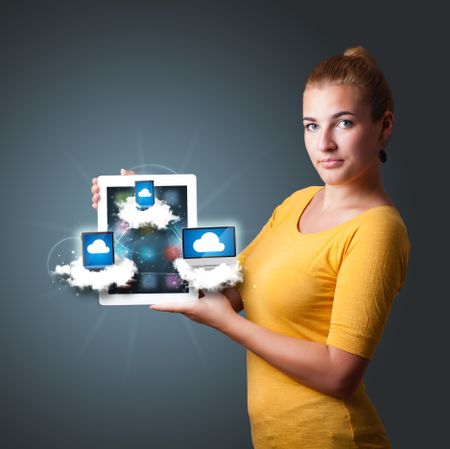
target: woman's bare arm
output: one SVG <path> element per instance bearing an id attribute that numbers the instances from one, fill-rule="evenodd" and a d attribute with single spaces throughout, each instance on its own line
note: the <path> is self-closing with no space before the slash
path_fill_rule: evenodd
<path id="1" fill-rule="evenodd" d="M 368 365 L 369 360 L 328 345 L 283 335 L 263 327 L 246 319 L 237 313 L 236 315 L 227 321 L 227 325 L 219 329 L 226 335 L 252 352 L 276 368 L 290 376 L 302 384 L 322 392 L 341 399 L 347 399 L 351 397 L 360 383 Z"/>

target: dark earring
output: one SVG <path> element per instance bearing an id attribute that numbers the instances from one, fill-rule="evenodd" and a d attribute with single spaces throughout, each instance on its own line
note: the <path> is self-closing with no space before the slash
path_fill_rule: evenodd
<path id="1" fill-rule="evenodd" d="M 387 159 L 387 155 L 385 151 L 383 150 L 385 149 L 381 149 L 379 152 L 379 158 L 383 164 L 384 163 L 385 163 Z"/>

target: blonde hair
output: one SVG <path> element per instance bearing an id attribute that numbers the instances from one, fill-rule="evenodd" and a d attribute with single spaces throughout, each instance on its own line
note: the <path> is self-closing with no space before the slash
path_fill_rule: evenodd
<path id="1" fill-rule="evenodd" d="M 360 46 L 348 48 L 341 55 L 333 56 L 320 62 L 311 72 L 306 80 L 304 90 L 309 87 L 313 87 L 322 88 L 329 85 L 349 85 L 358 88 L 361 96 L 361 99 L 369 104 L 371 108 L 371 115 L 373 122 L 378 121 L 387 110 L 394 112 L 393 98 L 390 87 L 381 71 L 378 67 L 375 60 L 364 47 Z"/>

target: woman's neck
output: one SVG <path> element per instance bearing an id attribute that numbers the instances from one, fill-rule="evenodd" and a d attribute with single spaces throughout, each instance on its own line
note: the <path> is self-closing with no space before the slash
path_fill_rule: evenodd
<path id="1" fill-rule="evenodd" d="M 327 211 L 344 208 L 357 208 L 364 207 L 372 203 L 377 203 L 381 202 L 392 203 L 392 201 L 384 190 L 382 185 L 380 175 L 370 177 L 366 176 L 362 179 L 357 179 L 341 184 L 325 184 L 325 188 L 321 191 L 320 202 L 320 207 L 322 211 Z"/>

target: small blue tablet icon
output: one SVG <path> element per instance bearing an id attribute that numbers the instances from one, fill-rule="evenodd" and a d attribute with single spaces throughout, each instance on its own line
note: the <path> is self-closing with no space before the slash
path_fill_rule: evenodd
<path id="1" fill-rule="evenodd" d="M 114 243 L 113 232 L 84 232 L 81 234 L 82 240 L 82 244 L 83 264 L 85 268 L 92 270 L 100 270 L 110 265 L 114 265 Z"/>
<path id="2" fill-rule="evenodd" d="M 139 208 L 143 209 L 148 208 L 154 205 L 155 200 L 154 199 L 154 182 L 150 180 L 146 181 L 135 181 L 135 193 L 136 203 Z"/>

